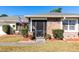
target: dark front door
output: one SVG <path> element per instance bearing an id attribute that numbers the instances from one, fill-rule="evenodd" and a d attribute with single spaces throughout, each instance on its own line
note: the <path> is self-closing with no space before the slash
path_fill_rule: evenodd
<path id="1" fill-rule="evenodd" d="M 35 37 L 44 37 L 44 36 L 46 32 L 46 20 L 32 20 L 32 30 Z"/>

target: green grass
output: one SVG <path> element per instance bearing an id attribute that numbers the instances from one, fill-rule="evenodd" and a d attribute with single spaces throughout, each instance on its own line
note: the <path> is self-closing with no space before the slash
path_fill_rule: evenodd
<path id="1" fill-rule="evenodd" d="M 0 51 L 9 52 L 13 52 L 11 51 L 16 52 L 20 52 L 18 51 L 22 52 L 26 51 L 27 52 L 79 52 L 79 42 L 69 42 L 59 41 L 55 41 L 51 42 L 53 41 L 48 41 L 44 44 L 42 44 L 36 45 L 36 44 L 29 46 L 0 46 Z"/>

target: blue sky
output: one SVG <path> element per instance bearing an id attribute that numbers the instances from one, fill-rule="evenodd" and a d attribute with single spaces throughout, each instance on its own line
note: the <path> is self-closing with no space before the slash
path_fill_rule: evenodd
<path id="1" fill-rule="evenodd" d="M 40 14 L 49 13 L 49 11 L 55 8 L 62 8 L 62 13 L 79 13 L 79 6 L 0 6 L 0 14 L 4 14 L 13 15 L 27 15 L 36 14 Z"/>

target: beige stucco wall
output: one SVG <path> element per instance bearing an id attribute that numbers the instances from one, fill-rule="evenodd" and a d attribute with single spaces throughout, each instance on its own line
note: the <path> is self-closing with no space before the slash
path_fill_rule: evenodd
<path id="1" fill-rule="evenodd" d="M 61 20 L 60 19 L 56 20 L 55 18 L 48 18 L 47 21 L 47 34 L 51 34 L 49 35 L 53 36 L 52 31 L 54 29 L 61 29 Z"/>
<path id="2" fill-rule="evenodd" d="M 78 38 L 78 32 L 64 32 L 63 36 L 64 34 L 64 38 Z"/>

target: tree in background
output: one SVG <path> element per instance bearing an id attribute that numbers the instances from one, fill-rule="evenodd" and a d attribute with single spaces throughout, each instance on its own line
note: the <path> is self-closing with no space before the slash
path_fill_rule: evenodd
<path id="1" fill-rule="evenodd" d="M 1 14 L 0 17 L 7 17 L 9 15 L 5 14 Z"/>
<path id="2" fill-rule="evenodd" d="M 51 12 L 56 12 L 61 13 L 62 12 L 62 8 L 56 8 L 50 11 Z"/>

